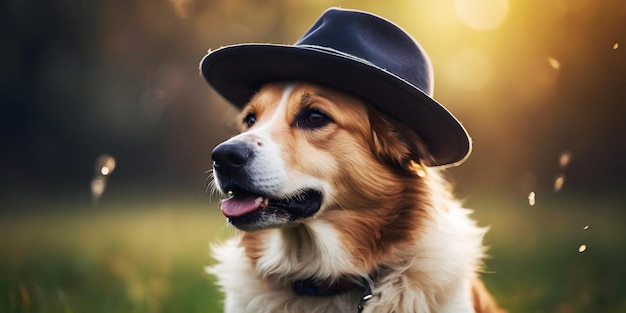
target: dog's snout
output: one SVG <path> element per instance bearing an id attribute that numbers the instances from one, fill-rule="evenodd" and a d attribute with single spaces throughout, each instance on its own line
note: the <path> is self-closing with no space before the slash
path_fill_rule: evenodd
<path id="1" fill-rule="evenodd" d="M 252 152 L 246 143 L 236 142 L 232 143 L 226 142 L 217 146 L 212 152 L 213 165 L 215 170 L 222 173 L 232 173 L 245 165 L 251 157 Z"/>

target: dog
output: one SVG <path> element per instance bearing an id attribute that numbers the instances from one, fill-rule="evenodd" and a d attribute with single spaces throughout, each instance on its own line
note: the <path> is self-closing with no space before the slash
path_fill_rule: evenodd
<path id="1" fill-rule="evenodd" d="M 230 197 L 222 202 L 221 210 L 233 226 L 243 231 L 223 245 L 214 248 L 214 256 L 218 263 L 210 269 L 226 293 L 225 312 L 357 312 L 360 305 L 363 312 L 501 312 L 477 276 L 484 253 L 482 239 L 485 231 L 469 218 L 470 211 L 463 208 L 453 197 L 438 168 L 428 168 L 431 157 L 414 133 L 356 97 L 329 87 L 303 82 L 270 83 L 261 89 L 243 109 L 239 118 L 242 133 L 216 146 L 212 154 L 214 161 L 214 182 L 217 189 Z M 313 290 L 310 294 L 299 294 L 296 283 Z"/>
<path id="2" fill-rule="evenodd" d="M 444 168 L 461 164 L 471 153 L 471 139 L 459 121 L 433 98 L 433 68 L 425 51 L 407 32 L 384 18 L 363 11 L 329 8 L 294 45 L 256 44 L 231 45 L 209 52 L 201 62 L 201 73 L 208 83 L 223 97 L 241 110 L 238 120 L 240 133 L 215 147 L 212 153 L 214 187 L 226 197 L 221 203 L 221 212 L 238 231 L 232 239 L 212 249 L 216 264 L 209 269 L 225 293 L 225 313 L 283 313 L 343 312 L 385 313 L 438 312 L 502 312 L 478 277 L 485 251 L 482 240 L 486 230 L 476 224 L 454 196 L 442 173 Z"/>

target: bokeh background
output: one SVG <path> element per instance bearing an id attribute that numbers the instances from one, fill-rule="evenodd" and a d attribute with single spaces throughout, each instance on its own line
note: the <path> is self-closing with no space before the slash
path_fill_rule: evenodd
<path id="1" fill-rule="evenodd" d="M 626 233 L 625 226 L 626 125 L 623 114 L 626 103 L 626 3 L 618 0 L 391 0 L 387 1 L 213 0 L 5 0 L 0 5 L 0 223 L 0 312 L 220 312 L 221 296 L 203 267 L 212 263 L 208 247 L 232 234 L 219 213 L 217 198 L 206 191 L 211 148 L 235 133 L 230 123 L 236 112 L 204 83 L 197 66 L 208 49 L 241 42 L 293 43 L 330 5 L 365 10 L 387 17 L 412 34 L 429 53 L 436 73 L 435 97 L 463 122 L 475 142 L 473 154 L 462 166 L 448 170 L 449 177 L 481 225 L 492 225 L 486 241 L 491 247 L 484 278 L 500 303 L 512 312 L 626 312 Z"/>

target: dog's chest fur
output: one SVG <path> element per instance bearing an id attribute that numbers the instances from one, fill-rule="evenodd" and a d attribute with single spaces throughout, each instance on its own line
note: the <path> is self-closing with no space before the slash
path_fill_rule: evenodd
<path id="1" fill-rule="evenodd" d="M 340 236 L 330 223 L 320 219 L 311 221 L 301 229 L 294 228 L 265 230 L 250 236 L 240 235 L 213 249 L 217 264 L 209 269 L 210 273 L 215 274 L 226 295 L 225 313 L 242 312 L 357 312 L 358 301 L 363 295 L 360 289 L 343 294 L 330 297 L 297 296 L 292 290 L 291 283 L 296 280 L 314 276 L 323 277 L 339 277 L 346 274 L 357 275 L 369 275 L 365 273 L 353 272 L 359 267 L 352 263 L 344 243 L 339 240 Z M 471 285 L 483 254 L 481 241 L 485 230 L 478 227 L 468 216 L 469 212 L 452 199 L 443 197 L 432 203 L 439 206 L 428 211 L 432 213 L 415 235 L 416 239 L 391 252 L 393 256 L 385 260 L 385 271 L 373 279 L 372 290 L 374 297 L 365 304 L 364 312 L 473 312 Z"/>

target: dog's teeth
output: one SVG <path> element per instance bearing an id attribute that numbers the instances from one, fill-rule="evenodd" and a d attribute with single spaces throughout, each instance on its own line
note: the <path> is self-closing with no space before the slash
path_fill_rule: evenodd
<path id="1" fill-rule="evenodd" d="M 234 192 L 231 190 L 230 189 L 227 193 L 228 197 L 231 198 L 229 197 L 234 197 Z"/>
<path id="2" fill-rule="evenodd" d="M 268 206 L 269 202 L 269 198 L 260 196 L 255 199 L 255 204 L 259 206 L 264 206 L 262 207 Z"/>
<path id="3" fill-rule="evenodd" d="M 259 196 L 260 197 L 255 198 L 255 204 L 258 206 L 262 204 L 264 202 L 263 197 Z"/>

